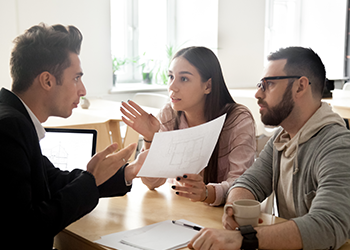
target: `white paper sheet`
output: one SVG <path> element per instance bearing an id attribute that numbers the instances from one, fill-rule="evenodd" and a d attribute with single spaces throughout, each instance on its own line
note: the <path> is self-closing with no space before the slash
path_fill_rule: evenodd
<path id="1" fill-rule="evenodd" d="M 225 114 L 220 117 L 204 124 L 194 127 L 185 129 L 156 133 L 154 137 L 147 157 L 142 167 L 137 176 L 142 177 L 150 177 L 173 178 L 186 174 L 197 174 L 207 166 L 211 155 L 214 149 L 223 126 L 225 120 L 226 114 Z"/>
<path id="2" fill-rule="evenodd" d="M 143 249 L 145 250 L 150 249 L 155 250 L 159 249 L 163 250 L 167 249 L 169 250 L 181 248 L 186 247 L 188 242 L 199 232 L 193 229 L 173 224 L 170 220 L 157 223 L 133 230 L 125 231 L 104 236 L 100 239 L 95 242 L 108 247 L 115 248 L 121 250 L 132 250 Z M 186 220 L 180 220 L 178 221 L 192 225 L 200 226 Z"/>

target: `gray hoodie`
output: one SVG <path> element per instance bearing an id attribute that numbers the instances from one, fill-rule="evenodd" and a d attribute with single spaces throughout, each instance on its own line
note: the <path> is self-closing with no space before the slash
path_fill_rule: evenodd
<path id="1" fill-rule="evenodd" d="M 294 203 L 292 211 L 287 209 L 287 218 L 292 217 L 299 229 L 303 243 L 303 249 L 325 249 L 341 247 L 350 236 L 350 131 L 346 129 L 344 121 L 336 114 L 332 112 L 328 104 L 324 103 L 322 105 L 300 130 L 293 139 L 284 141 L 287 137 L 282 129 L 278 130 L 269 141 L 253 165 L 234 183 L 234 187 L 243 187 L 249 189 L 255 196 L 257 200 L 262 201 L 274 191 L 278 189 L 281 168 L 281 159 L 286 156 L 292 159 L 292 171 L 287 172 L 286 180 L 290 179 L 290 188 L 284 189 L 290 191 L 292 200 L 288 199 L 285 203 Z M 286 197 L 280 192 L 276 192 L 277 205 L 282 206 L 278 200 Z M 279 212 L 286 213 L 285 211 L 279 208 Z M 295 216 L 290 216 L 294 212 Z"/>
<path id="2" fill-rule="evenodd" d="M 293 198 L 293 175 L 299 171 L 297 157 L 299 145 L 306 142 L 325 126 L 331 124 L 338 124 L 345 127 L 345 121 L 337 114 L 332 111 L 330 106 L 326 103 L 322 103 L 322 105 L 304 125 L 291 140 L 290 136 L 287 131 L 283 130 L 280 132 L 274 141 L 274 145 L 277 150 L 282 152 L 281 157 L 280 170 L 280 174 L 276 192 L 279 197 L 279 201 L 278 205 L 279 211 L 279 216 L 288 219 L 297 217 L 295 211 L 295 206 Z"/>

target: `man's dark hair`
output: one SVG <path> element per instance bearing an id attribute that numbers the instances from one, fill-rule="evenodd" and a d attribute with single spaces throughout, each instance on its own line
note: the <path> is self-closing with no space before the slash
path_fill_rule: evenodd
<path id="1" fill-rule="evenodd" d="M 296 47 L 289 47 L 285 48 L 282 48 L 277 51 L 272 53 L 268 56 L 268 60 L 270 61 L 283 59 L 287 59 L 286 66 L 285 64 L 284 70 L 287 75 L 298 75 L 307 77 L 311 83 L 311 87 L 312 91 L 314 97 L 322 98 L 323 91 L 325 86 L 326 73 L 324 65 L 321 60 L 319 56 L 310 48 Z"/>
<path id="2" fill-rule="evenodd" d="M 20 93 L 26 91 L 32 84 L 35 78 L 41 73 L 46 71 L 55 76 L 58 84 L 60 84 L 63 71 L 70 66 L 69 53 L 74 53 L 79 55 L 82 41 L 82 34 L 76 27 L 72 26 L 65 27 L 61 25 L 48 26 L 42 23 L 29 28 L 24 34 L 17 37 L 14 41 L 15 45 L 12 51 L 10 63 L 11 71 L 11 75 L 13 80 L 12 89 L 15 93 Z"/>

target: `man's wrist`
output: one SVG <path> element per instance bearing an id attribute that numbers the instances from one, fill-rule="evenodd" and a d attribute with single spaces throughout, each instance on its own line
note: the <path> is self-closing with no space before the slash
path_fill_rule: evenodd
<path id="1" fill-rule="evenodd" d="M 132 176 L 131 178 L 129 173 L 129 175 L 126 173 L 129 172 L 128 165 L 130 169 L 130 164 L 128 163 L 125 164 L 124 174 L 125 178 L 125 182 L 126 186 L 131 186 L 132 184 L 132 182 L 135 177 Z"/>
<path id="2" fill-rule="evenodd" d="M 240 231 L 243 238 L 242 242 L 241 249 L 248 250 L 253 250 L 258 249 L 259 244 L 258 239 L 256 236 L 257 232 L 251 225 L 246 225 L 248 226 L 241 226 L 236 228 L 236 230 Z"/>
<path id="3" fill-rule="evenodd" d="M 133 173 L 133 163 L 127 163 L 123 166 L 124 168 L 124 177 L 126 185 L 129 186 L 132 181 L 135 177 Z"/>

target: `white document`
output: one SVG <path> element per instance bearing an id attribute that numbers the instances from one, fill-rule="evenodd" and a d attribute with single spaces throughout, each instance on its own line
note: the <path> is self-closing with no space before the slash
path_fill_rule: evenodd
<path id="1" fill-rule="evenodd" d="M 204 124 L 190 128 L 158 133 L 155 134 L 147 157 L 142 167 L 137 176 L 142 177 L 150 177 L 173 178 L 186 174 L 197 174 L 206 167 L 217 142 L 225 120 L 226 114 L 225 114 L 220 117 Z"/>
<path id="2" fill-rule="evenodd" d="M 100 239 L 95 242 L 108 247 L 115 248 L 121 250 L 134 250 L 138 249 L 147 250 L 171 250 L 186 247 L 189 242 L 198 232 L 194 229 L 174 224 L 170 220 L 157 223 L 133 230 L 125 231 L 104 236 Z M 178 220 L 181 222 L 191 225 L 196 226 L 200 226 L 186 220 Z"/>

